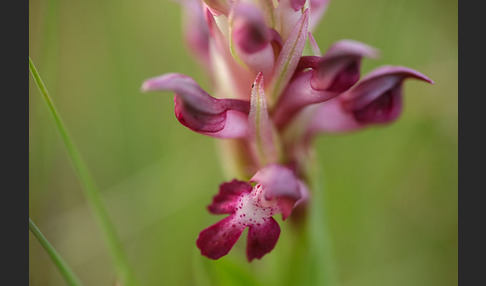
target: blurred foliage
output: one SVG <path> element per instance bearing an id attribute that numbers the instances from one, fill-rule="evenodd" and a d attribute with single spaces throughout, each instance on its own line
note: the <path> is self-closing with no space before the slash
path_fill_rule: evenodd
<path id="1" fill-rule="evenodd" d="M 240 240 L 229 255 L 216 262 L 201 257 L 195 243 L 199 231 L 222 218 L 208 214 L 205 208 L 224 179 L 214 139 L 193 133 L 179 124 L 173 115 L 173 102 L 171 93 L 141 94 L 139 89 L 144 79 L 168 72 L 180 72 L 195 78 L 205 89 L 210 90 L 208 78 L 183 43 L 180 6 L 176 2 L 151 0 L 129 1 L 92 1 L 29 0 L 29 52 L 70 132 L 103 193 L 103 197 L 142 285 L 228 285 L 236 280 L 242 285 L 300 285 L 308 272 L 288 267 L 296 259 L 303 259 L 291 251 L 294 245 L 291 224 L 281 223 L 282 235 L 276 249 L 262 260 L 248 264 L 244 257 L 244 239 Z M 424 73 L 437 83 L 432 86 L 410 80 L 405 83 L 404 113 L 398 121 L 390 126 L 368 129 L 359 133 L 321 137 L 315 143 L 325 192 L 323 209 L 329 221 L 334 257 L 340 285 L 457 285 L 457 169 L 458 123 L 457 1 L 421 0 L 335 0 L 330 3 L 327 13 L 314 35 L 323 52 L 335 41 L 345 38 L 360 40 L 383 51 L 380 60 L 364 60 L 363 74 L 381 64 L 405 65 Z M 107 252 L 55 127 L 32 79 L 30 79 L 29 111 L 30 119 L 29 214 L 85 285 L 114 285 L 115 279 Z M 65 285 L 61 276 L 35 238 L 30 235 L 29 285 Z M 308 271 L 321 271 L 318 264 Z"/>

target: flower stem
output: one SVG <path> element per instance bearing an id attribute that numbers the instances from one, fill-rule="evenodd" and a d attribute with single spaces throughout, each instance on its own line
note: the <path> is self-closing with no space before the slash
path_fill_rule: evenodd
<path id="1" fill-rule="evenodd" d="M 121 243 L 116 233 L 114 226 L 111 221 L 100 196 L 100 193 L 92 177 L 72 139 L 69 135 L 54 104 L 51 99 L 45 86 L 32 61 L 29 56 L 29 68 L 32 75 L 56 124 L 68 153 L 69 157 L 79 179 L 81 181 L 85 196 L 93 212 L 106 241 L 113 261 L 115 265 L 117 273 L 117 277 L 121 280 L 123 286 L 137 285 L 130 268 Z"/>
<path id="2" fill-rule="evenodd" d="M 320 178 L 317 164 L 314 157 L 309 155 L 306 160 L 306 167 L 303 173 L 303 179 L 306 183 L 311 193 L 309 200 L 304 208 L 294 209 L 291 218 L 293 236 L 291 244 L 292 248 L 288 257 L 290 257 L 286 276 L 280 284 L 291 285 L 293 286 L 302 285 L 339 286 L 333 254 L 331 240 L 328 229 L 329 225 L 325 215 L 325 206 L 324 193 L 325 189 L 320 184 Z"/>
<path id="3" fill-rule="evenodd" d="M 68 284 L 68 285 L 72 285 L 76 286 L 81 284 L 78 278 L 71 269 L 65 262 L 59 254 L 53 247 L 42 233 L 37 227 L 29 217 L 29 229 L 37 239 L 46 251 L 53 261 L 56 266 L 57 267 Z"/>
<path id="4" fill-rule="evenodd" d="M 311 204 L 309 210 L 309 236 L 311 247 L 314 253 L 314 264 L 321 268 L 314 271 L 315 275 L 316 285 L 334 286 L 338 285 L 338 281 L 333 256 L 331 240 L 328 229 L 328 220 L 325 214 L 325 206 L 327 205 L 324 200 L 324 188 L 320 185 L 319 174 L 317 165 L 314 160 L 309 171 L 310 187 L 313 191 L 311 195 Z"/>

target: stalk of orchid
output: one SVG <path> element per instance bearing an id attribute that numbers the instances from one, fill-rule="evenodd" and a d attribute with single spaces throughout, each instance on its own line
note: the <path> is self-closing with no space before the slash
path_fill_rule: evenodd
<path id="1" fill-rule="evenodd" d="M 233 0 L 180 0 L 185 10 L 185 35 L 190 48 L 207 70 L 213 84 L 212 97 L 190 77 L 174 73 L 166 74 L 146 80 L 141 87 L 143 91 L 174 91 L 175 114 L 180 123 L 195 132 L 222 139 L 226 149 L 224 160 L 231 163 L 231 171 L 236 179 L 221 184 L 208 209 L 212 214 L 229 214 L 226 218 L 200 232 L 196 243 L 202 254 L 212 259 L 217 259 L 227 254 L 239 238 L 245 228 L 249 227 L 246 252 L 248 260 L 260 259 L 274 248 L 280 235 L 280 228 L 273 216 L 280 213 L 285 221 L 297 207 L 304 209 L 312 205 L 311 182 L 308 172 L 313 137 L 320 134 L 355 131 L 371 126 L 391 123 L 397 119 L 402 109 L 402 87 L 405 79 L 412 78 L 432 83 L 426 76 L 412 69 L 400 66 L 381 66 L 360 79 L 360 65 L 363 57 L 374 58 L 379 54 L 376 49 L 357 41 L 343 40 L 333 44 L 323 56 L 311 33 L 327 8 L 328 0 Z M 303 55 L 306 40 L 312 49 L 313 55 Z"/>

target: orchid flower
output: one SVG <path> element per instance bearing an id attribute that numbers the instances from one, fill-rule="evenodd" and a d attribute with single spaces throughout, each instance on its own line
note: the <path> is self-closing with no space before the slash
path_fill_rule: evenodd
<path id="1" fill-rule="evenodd" d="M 377 58 L 378 50 L 365 44 L 351 40 L 343 40 L 333 44 L 323 56 L 312 32 L 327 8 L 329 0 L 260 0 L 256 1 L 232 0 L 181 0 L 186 11 L 185 24 L 186 40 L 197 57 L 206 68 L 213 84 L 212 95 L 200 87 L 196 81 L 186 75 L 171 73 L 148 79 L 142 86 L 142 91 L 170 91 L 174 92 L 175 114 L 180 123 L 195 132 L 220 139 L 232 149 L 232 154 L 245 160 L 233 160 L 228 156 L 223 159 L 239 165 L 232 181 L 221 184 L 219 191 L 208 208 L 212 214 L 229 214 L 229 216 L 202 231 L 196 243 L 202 254 L 212 259 L 217 259 L 227 254 L 248 226 L 247 260 L 260 259 L 274 248 L 280 234 L 280 228 L 273 216 L 281 213 L 284 221 L 298 205 L 306 205 L 309 199 L 308 178 L 306 174 L 307 154 L 312 147 L 310 143 L 317 134 L 358 130 L 367 126 L 389 123 L 397 119 L 402 109 L 402 87 L 405 79 L 412 78 L 432 83 L 426 76 L 410 68 L 395 66 L 379 67 L 360 80 L 360 69 L 362 58 Z M 314 55 L 303 55 L 306 41 L 310 44 Z"/>
<path id="2" fill-rule="evenodd" d="M 306 197 L 308 192 L 305 186 L 289 168 L 275 164 L 271 164 L 258 171 L 250 181 L 258 183 L 253 187 L 247 182 L 235 180 L 221 184 L 219 192 L 208 207 L 209 211 L 214 214 L 230 214 L 228 217 L 202 231 L 197 240 L 197 245 L 201 250 L 202 254 L 213 259 L 217 259 L 227 254 L 236 242 L 245 228 L 249 227 L 247 246 L 247 260 L 259 259 L 274 248 L 280 233 L 279 224 L 271 217 L 281 212 L 283 221 L 289 216 L 294 206 Z"/>

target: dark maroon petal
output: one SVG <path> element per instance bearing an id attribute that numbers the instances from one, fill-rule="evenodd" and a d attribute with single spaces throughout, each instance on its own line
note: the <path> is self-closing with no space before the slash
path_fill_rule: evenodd
<path id="1" fill-rule="evenodd" d="M 267 27 L 262 11 L 258 6 L 249 3 L 237 2 L 233 7 L 228 20 L 231 38 L 230 39 L 231 52 L 236 61 L 256 73 L 261 72 L 267 77 L 271 76 L 275 62 L 274 46 L 271 42 L 275 38 L 271 29 Z"/>
<path id="2" fill-rule="evenodd" d="M 266 33 L 267 29 L 263 29 L 255 28 L 255 26 L 244 26 L 234 31 L 234 39 L 236 44 L 243 50 L 247 53 L 253 53 L 257 52 L 266 47 L 269 42 L 268 37 L 268 33 Z"/>
<path id="3" fill-rule="evenodd" d="M 335 98 L 317 105 L 313 117 L 307 125 L 307 137 L 311 138 L 320 133 L 327 133 L 346 132 L 356 130 L 372 124 L 378 124 L 389 123 L 395 120 L 400 115 L 402 107 L 402 91 L 403 81 L 408 78 L 414 78 L 427 82 L 434 83 L 424 75 L 412 69 L 398 66 L 384 66 L 376 69 L 370 73 L 349 90 Z"/>
<path id="4" fill-rule="evenodd" d="M 271 37 L 270 31 L 266 25 L 263 15 L 258 7 L 245 3 L 239 3 L 234 6 L 230 19 L 230 23 L 232 31 L 232 38 L 237 47 L 243 51 L 250 54 L 260 51 L 268 45 Z"/>
<path id="5" fill-rule="evenodd" d="M 142 91 L 155 91 L 160 90 L 173 91 L 175 94 L 175 113 L 180 123 L 194 131 L 215 137 L 224 138 L 239 138 L 245 136 L 247 132 L 247 120 L 250 106 L 248 101 L 232 99 L 217 99 L 211 96 L 205 91 L 190 77 L 175 73 L 171 73 L 146 80 L 142 87 Z"/>
<path id="6" fill-rule="evenodd" d="M 360 61 L 356 60 L 351 62 L 347 65 L 343 67 L 339 73 L 336 76 L 330 85 L 326 89 L 327 91 L 332 92 L 340 93 L 348 89 L 358 81 L 360 77 Z"/>
<path id="7" fill-rule="evenodd" d="M 142 91 L 172 91 L 186 103 L 194 109 L 194 110 L 210 114 L 219 114 L 225 110 L 224 106 L 220 103 L 218 103 L 218 99 L 212 97 L 198 85 L 196 81 L 185 75 L 174 73 L 169 73 L 157 77 L 151 78 L 145 81 L 142 86 Z"/>
<path id="8" fill-rule="evenodd" d="M 215 214 L 234 213 L 238 199 L 242 194 L 248 193 L 252 191 L 252 186 L 248 183 L 243 181 L 239 181 L 235 179 L 230 182 L 226 182 L 220 185 L 219 192 L 213 199 L 212 203 L 208 206 L 208 210 L 212 213 Z"/>
<path id="9" fill-rule="evenodd" d="M 374 70 L 354 87 L 350 90 L 340 96 L 340 98 L 344 110 L 354 115 L 355 120 L 361 124 L 386 123 L 395 120 L 401 112 L 402 102 L 401 98 L 403 81 L 408 78 L 414 78 L 431 83 L 434 83 L 424 75 L 414 70 L 405 67 L 395 66 L 384 66 Z"/>
<path id="10" fill-rule="evenodd" d="M 326 53 L 321 59 L 318 65 L 314 68 L 314 72 L 312 76 L 311 83 L 312 88 L 319 90 L 340 93 L 348 89 L 358 81 L 360 76 L 360 66 L 362 57 L 377 57 L 378 52 L 373 48 L 357 41 L 347 40 L 342 40 L 332 45 Z"/>
<path id="11" fill-rule="evenodd" d="M 254 259 L 259 259 L 272 250 L 275 246 L 278 240 L 280 233 L 280 228 L 277 222 L 272 218 L 268 218 L 265 222 L 259 225 L 257 224 L 250 226 L 249 229 L 247 243 L 247 257 L 250 262 Z"/>
<path id="12" fill-rule="evenodd" d="M 302 56 L 300 59 L 296 69 L 296 72 L 310 68 L 316 68 L 319 63 L 321 59 L 321 57 L 319 56 Z"/>
<path id="13" fill-rule="evenodd" d="M 204 132 L 217 132 L 223 129 L 225 125 L 226 119 L 226 113 L 222 112 L 217 114 L 213 114 L 201 112 L 185 102 L 179 97 L 175 96 L 174 98 L 175 108 L 175 114 L 180 123 L 189 128 L 195 131 Z"/>
<path id="14" fill-rule="evenodd" d="M 402 89 L 401 85 L 397 85 L 364 107 L 360 109 L 353 111 L 353 115 L 357 121 L 363 124 L 367 124 L 382 123 L 390 122 L 394 120 L 400 115 L 402 107 Z"/>
<path id="15" fill-rule="evenodd" d="M 202 255 L 212 259 L 217 259 L 227 254 L 231 249 L 241 235 L 245 227 L 244 225 L 237 222 L 233 215 L 232 215 L 205 229 L 200 233 L 196 242 L 197 246 L 200 250 Z"/>

